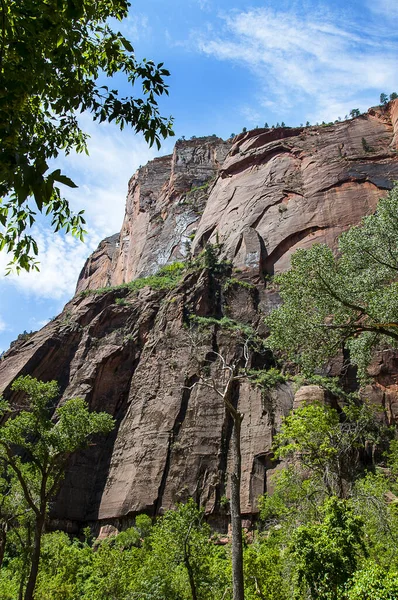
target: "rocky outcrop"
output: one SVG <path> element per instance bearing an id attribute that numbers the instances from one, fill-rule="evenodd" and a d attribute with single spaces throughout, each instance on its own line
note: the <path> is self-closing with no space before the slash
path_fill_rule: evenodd
<path id="1" fill-rule="evenodd" d="M 107 439 L 73 458 L 53 515 L 70 526 L 90 521 L 116 522 L 142 511 L 158 514 L 191 496 L 201 502 L 209 514 L 218 514 L 221 496 L 228 494 L 228 477 L 232 424 L 223 404 L 215 392 L 197 385 L 200 364 L 208 359 L 216 377 L 220 376 L 211 353 L 216 349 L 227 358 L 233 358 L 239 350 L 235 337 L 214 324 L 200 333 L 190 327 L 189 314 L 214 317 L 215 311 L 256 327 L 261 326 L 261 313 L 258 309 L 267 290 L 253 291 L 251 287 L 229 286 L 226 290 L 206 269 L 191 272 L 173 291 L 114 289 L 99 295 L 77 296 L 66 306 L 63 313 L 40 332 L 18 347 L 10 350 L 0 365 L 0 380 L 6 394 L 16 405 L 19 399 L 10 392 L 9 385 L 15 376 L 29 372 L 33 376 L 45 379 L 58 378 L 63 398 L 83 396 L 93 409 L 110 411 L 117 420 L 117 428 Z M 269 453 L 273 435 L 282 417 L 293 407 L 293 394 L 289 385 L 282 385 L 265 398 L 258 389 L 244 381 L 236 390 L 235 402 L 245 416 L 242 429 L 243 484 L 242 511 L 249 515 L 255 513 L 257 497 L 267 488 L 266 473 L 272 466 Z M 252 358 L 257 367 L 266 366 L 269 358 L 257 355 Z"/>
<path id="2" fill-rule="evenodd" d="M 208 193 L 220 168 L 231 146 L 231 142 L 225 142 L 219 138 L 212 136 L 207 138 L 192 139 L 188 141 L 178 141 L 172 155 L 154 159 L 145 166 L 139 169 L 129 182 L 125 216 L 120 234 L 102 242 L 96 251 L 86 262 L 78 281 L 76 293 L 87 289 L 97 289 L 106 285 L 116 285 L 130 281 L 136 277 L 153 274 L 166 264 L 186 257 L 194 234 L 206 204 Z"/>
<path id="3" fill-rule="evenodd" d="M 215 242 L 216 238 L 224 245 L 224 252 L 232 260 L 235 267 L 252 270 L 255 266 L 259 273 L 272 273 L 284 270 L 289 266 L 290 256 L 298 247 L 307 247 L 316 241 L 334 245 L 338 236 L 348 227 L 359 222 L 363 215 L 373 211 L 379 198 L 398 176 L 397 137 L 397 124 L 398 103 L 394 102 L 391 112 L 374 109 L 367 114 L 349 121 L 322 128 L 316 128 L 251 131 L 238 137 L 224 163 L 219 176 L 211 192 L 194 241 L 194 249 L 202 246 L 205 241 Z"/>
<path id="4" fill-rule="evenodd" d="M 115 234 L 102 240 L 97 249 L 87 260 L 79 277 L 76 293 L 78 293 L 89 287 L 92 289 L 98 289 L 112 285 L 113 274 L 115 270 L 115 263 L 114 259 L 117 255 L 117 250 L 120 246 L 120 234 Z M 87 285 L 89 281 L 89 286 Z"/>
<path id="5" fill-rule="evenodd" d="M 240 347 L 233 333 L 211 322 L 202 332 L 192 327 L 191 314 L 203 317 L 230 317 L 266 334 L 262 319 L 279 301 L 277 293 L 265 284 L 264 275 L 287 268 L 292 251 L 321 240 L 334 246 L 339 233 L 374 210 L 379 197 L 398 179 L 398 101 L 386 108 L 377 108 L 354 120 L 323 127 L 251 131 L 227 143 L 215 137 L 178 142 L 173 155 L 153 160 L 130 179 L 124 224 L 120 233 L 104 240 L 85 265 L 76 288 L 79 293 L 67 305 L 62 314 L 37 333 L 13 346 L 0 362 L 0 389 L 17 405 L 18 399 L 9 387 L 16 376 L 27 373 L 45 380 L 58 379 L 63 397 L 83 396 L 93 409 L 108 410 L 118 422 L 113 434 L 72 458 L 64 484 L 52 514 L 66 527 L 78 528 L 82 523 L 95 521 L 116 526 L 142 510 L 156 515 L 193 495 L 215 519 L 223 519 L 220 500 L 227 493 L 232 423 L 216 393 L 197 384 L 200 365 L 205 363 L 216 378 L 220 376 L 214 357 L 215 350 L 227 358 L 239 358 Z M 235 389 L 234 401 L 244 416 L 242 428 L 242 510 L 247 516 L 256 512 L 257 495 L 272 487 L 272 440 L 282 417 L 294 407 L 294 392 L 286 383 L 265 394 L 245 380 Z M 228 284 L 205 269 L 191 269 L 177 286 L 168 290 L 112 288 L 139 276 L 151 275 L 163 265 L 185 257 L 191 245 L 190 252 L 198 254 L 208 241 L 221 245 L 223 256 L 231 260 L 234 277 Z M 398 410 L 392 373 L 395 358 L 383 356 L 374 366 L 377 382 L 369 391 L 394 421 Z M 295 407 L 319 395 L 314 386 L 296 395 Z M 272 357 L 255 353 L 250 359 L 256 368 L 268 368 Z M 82 295 L 81 291 L 105 288 L 100 294 Z M 236 282 L 237 277 L 246 280 L 244 286 Z"/>

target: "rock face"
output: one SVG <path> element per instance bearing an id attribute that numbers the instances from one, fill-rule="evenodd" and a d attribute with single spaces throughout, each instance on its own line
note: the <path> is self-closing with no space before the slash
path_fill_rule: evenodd
<path id="1" fill-rule="evenodd" d="M 360 118 L 323 128 L 253 131 L 239 136 L 223 165 L 216 183 L 210 195 L 194 241 L 194 248 L 206 241 L 214 242 L 216 237 L 224 244 L 224 251 L 237 267 L 253 269 L 256 263 L 259 272 L 274 273 L 288 268 L 291 254 L 299 247 L 307 247 L 316 241 L 333 245 L 341 232 L 349 226 L 358 223 L 363 215 L 373 211 L 383 190 L 389 190 L 398 173 L 397 150 L 398 121 L 394 103 L 393 124 L 390 115 L 375 109 Z"/>
<path id="2" fill-rule="evenodd" d="M 76 288 L 78 292 L 112 286 L 156 272 L 163 265 L 185 257 L 192 240 L 192 252 L 199 253 L 207 241 L 222 244 L 222 254 L 233 262 L 234 276 L 252 282 L 243 286 L 234 280 L 228 285 L 205 269 L 189 272 L 173 290 L 113 288 L 91 296 L 78 293 L 66 306 L 62 314 L 36 334 L 13 345 L 0 363 L 0 389 L 16 404 L 19 400 L 9 389 L 14 377 L 28 373 L 43 380 L 58 379 L 63 399 L 78 395 L 86 398 L 92 409 L 106 410 L 114 415 L 118 426 L 108 438 L 73 457 L 52 516 L 73 530 L 90 521 L 118 526 L 142 510 L 156 515 L 193 495 L 220 524 L 224 519 L 219 499 L 227 493 L 232 423 L 216 393 L 197 384 L 200 365 L 207 361 L 210 372 L 221 378 L 214 357 L 215 350 L 228 359 L 239 357 L 240 347 L 232 333 L 212 323 L 201 332 L 191 326 L 190 315 L 235 319 L 264 333 L 263 317 L 279 302 L 277 294 L 265 286 L 264 275 L 287 268 L 292 251 L 321 240 L 334 246 L 339 233 L 374 210 L 378 199 L 398 177 L 398 101 L 386 108 L 377 108 L 354 120 L 325 127 L 298 129 L 256 130 L 236 137 L 231 143 L 214 138 L 178 142 L 173 155 L 154 160 L 130 179 L 125 219 L 120 233 L 104 240 L 85 265 Z M 245 416 L 242 425 L 242 512 L 247 515 L 255 514 L 257 496 L 272 487 L 272 440 L 282 418 L 294 407 L 294 391 L 285 383 L 266 395 L 243 380 L 234 391 L 234 403 Z M 396 381 L 391 375 L 396 359 L 391 355 L 375 360 L 374 371 L 379 381 L 368 392 L 382 406 L 388 405 L 391 421 L 397 417 Z M 252 367 L 268 368 L 270 356 L 252 355 Z M 296 397 L 295 407 L 318 394 L 312 387 Z"/>
<path id="3" fill-rule="evenodd" d="M 58 318 L 18 347 L 14 347 L 0 364 L 0 378 L 6 394 L 16 405 L 19 399 L 10 393 L 9 384 L 16 375 L 28 373 L 43 379 L 58 378 L 64 398 L 80 395 L 89 401 L 91 408 L 110 411 L 117 419 L 117 427 L 107 440 L 76 456 L 72 461 L 55 509 L 56 518 L 76 524 L 91 521 L 115 522 L 139 511 L 159 513 L 192 496 L 199 499 L 209 513 L 217 513 L 221 496 L 228 493 L 227 471 L 230 458 L 231 423 L 217 394 L 194 385 L 198 377 L 198 361 L 203 362 L 216 349 L 229 359 L 237 353 L 237 340 L 214 324 L 193 342 L 186 315 L 212 316 L 224 314 L 254 326 L 261 325 L 260 303 L 265 302 L 266 291 L 236 285 L 225 290 L 204 270 L 188 274 L 177 288 L 168 292 L 151 290 L 147 287 L 137 292 L 114 289 L 100 295 L 76 296 Z M 256 497 L 266 489 L 266 469 L 270 467 L 269 452 L 273 436 L 282 416 L 293 407 L 293 393 L 288 385 L 283 385 L 265 399 L 259 390 L 244 382 L 236 390 L 235 402 L 245 415 L 242 428 L 242 447 L 244 466 L 242 503 L 244 512 L 251 515 L 256 509 Z M 256 365 L 268 363 L 264 357 L 256 356 Z"/>
<path id="4" fill-rule="evenodd" d="M 163 265 L 186 256 L 191 237 L 193 251 L 198 253 L 208 241 L 222 243 L 225 256 L 233 261 L 234 266 L 259 275 L 281 271 L 288 268 L 291 254 L 299 247 L 307 247 L 316 241 L 334 245 L 341 232 L 374 210 L 380 196 L 392 187 L 392 182 L 398 179 L 398 101 L 384 108 L 378 106 L 359 118 L 325 127 L 287 128 L 251 131 L 236 137 L 232 144 L 213 137 L 177 143 L 173 155 L 154 160 L 135 174 L 129 182 L 126 212 L 119 240 L 103 242 L 86 264 L 79 279 L 77 291 L 118 284 L 156 272 Z"/>
<path id="5" fill-rule="evenodd" d="M 105 239 L 86 263 L 78 281 L 76 292 L 127 282 L 139 276 L 146 276 L 154 273 L 166 264 L 186 257 L 191 236 L 195 231 L 206 204 L 209 190 L 232 144 L 215 137 L 210 137 L 177 142 L 172 155 L 155 159 L 139 170 L 129 181 L 125 216 L 120 235 Z"/>

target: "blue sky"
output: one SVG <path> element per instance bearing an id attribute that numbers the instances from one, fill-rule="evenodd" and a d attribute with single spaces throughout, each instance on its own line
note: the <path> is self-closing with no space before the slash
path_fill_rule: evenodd
<path id="1" fill-rule="evenodd" d="M 398 2 L 394 0 L 336 0 L 332 2 L 268 0 L 134 0 L 127 20 L 116 25 L 131 41 L 138 57 L 162 61 L 171 72 L 169 97 L 162 98 L 160 103 L 163 114 L 174 116 L 176 137 L 215 134 L 225 138 L 246 128 L 284 121 L 288 125 L 298 125 L 308 120 L 312 123 L 343 118 L 353 108 L 364 110 L 377 103 L 380 93 L 398 91 Z M 86 258 L 103 237 L 119 231 L 123 217 L 128 179 L 138 167 L 158 154 L 130 131 L 120 132 L 114 125 L 94 125 L 87 115 L 83 115 L 83 125 L 91 136 L 89 157 L 79 155 L 60 160 L 59 166 L 80 186 L 77 190 L 66 191 L 74 209 L 85 208 L 89 232 L 85 245 L 51 231 L 42 219 L 35 231 L 41 250 L 41 272 L 0 277 L 0 353 L 20 332 L 38 329 L 59 312 L 73 294 L 76 280 Z M 163 143 L 160 154 L 171 153 L 174 140 Z M 0 252 L 0 274 L 4 273 L 7 256 Z M 117 86 L 128 94 L 121 77 L 117 77 Z"/>

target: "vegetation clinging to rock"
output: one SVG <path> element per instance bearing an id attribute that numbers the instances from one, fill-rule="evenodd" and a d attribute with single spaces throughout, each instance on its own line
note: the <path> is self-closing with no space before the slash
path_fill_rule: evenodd
<path id="1" fill-rule="evenodd" d="M 326 360 L 345 348 L 350 352 L 351 362 L 357 366 L 360 378 L 365 381 L 367 375 L 366 370 L 375 348 L 385 345 L 396 347 L 398 342 L 398 296 L 397 292 L 398 258 L 398 185 L 387 196 L 380 200 L 375 214 L 364 218 L 361 224 L 350 229 L 339 238 L 339 253 L 336 257 L 328 246 L 316 243 L 309 249 L 300 249 L 293 255 L 291 269 L 276 278 L 284 304 L 266 319 L 271 331 L 268 341 L 271 348 L 284 357 L 296 363 L 308 374 L 323 366 Z"/>

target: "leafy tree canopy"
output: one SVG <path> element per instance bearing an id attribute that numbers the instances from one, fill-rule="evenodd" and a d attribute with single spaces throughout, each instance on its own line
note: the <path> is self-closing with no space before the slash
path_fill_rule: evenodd
<path id="1" fill-rule="evenodd" d="M 300 249 L 292 256 L 292 269 L 276 278 L 284 304 L 274 311 L 267 320 L 271 333 L 268 343 L 271 347 L 300 366 L 304 372 L 311 373 L 315 369 L 323 366 L 327 360 L 343 349 L 349 350 L 352 363 L 358 365 L 360 378 L 366 379 L 366 370 L 375 348 L 385 345 L 396 347 L 398 340 L 398 188 L 396 185 L 391 192 L 379 202 L 376 213 L 364 218 L 361 224 L 348 230 L 339 238 L 339 252 L 337 256 L 325 245 L 317 244 L 308 249 Z"/>
<path id="2" fill-rule="evenodd" d="M 378 565 L 374 562 L 369 562 L 364 568 L 356 572 L 352 580 L 346 597 L 349 600 L 373 600 L 377 598 L 377 600 L 395 600 L 398 596 L 398 576 L 397 572 L 393 570 L 389 572 Z"/>
<path id="3" fill-rule="evenodd" d="M 85 446 L 93 435 L 110 432 L 114 425 L 114 419 L 107 413 L 89 412 L 88 406 L 82 398 L 75 398 L 68 400 L 54 411 L 56 399 L 58 395 L 58 387 L 55 381 L 42 382 L 26 375 L 14 381 L 11 388 L 22 393 L 27 399 L 27 410 L 22 410 L 7 419 L 0 429 L 0 456 L 14 473 L 18 481 L 27 506 L 31 509 L 35 519 L 35 529 L 29 577 L 23 600 L 32 600 L 38 571 L 41 541 L 48 505 L 57 492 L 64 473 L 67 461 L 72 453 Z M 4 417 L 11 409 L 6 401 L 0 399 L 0 416 Z"/>
<path id="4" fill-rule="evenodd" d="M 365 447 L 366 442 L 376 443 L 385 438 L 387 434 L 386 428 L 377 421 L 375 413 L 365 405 L 356 406 L 350 403 L 342 408 L 340 414 L 333 408 L 316 403 L 300 407 L 285 418 L 282 423 L 280 431 L 275 437 L 275 456 L 279 458 L 292 459 L 303 472 L 312 472 L 312 477 L 316 477 L 328 494 L 344 497 L 350 493 L 351 485 L 360 471 L 360 453 Z"/>
<path id="5" fill-rule="evenodd" d="M 302 598 L 301 591 L 307 588 L 311 599 L 326 600 L 337 600 L 341 598 L 339 590 L 356 570 L 358 559 L 361 553 L 366 553 L 362 540 L 363 520 L 355 514 L 347 501 L 332 497 L 327 500 L 322 508 L 322 522 L 301 526 L 294 533 L 289 549 L 296 562 L 296 574 L 297 585 L 294 598 Z"/>
<path id="6" fill-rule="evenodd" d="M 74 183 L 58 169 L 50 171 L 48 163 L 63 151 L 67 154 L 74 150 L 78 152 L 87 151 L 87 136 L 80 127 L 77 115 L 84 111 L 90 112 L 96 121 L 114 121 L 122 128 L 130 124 L 136 132 L 142 132 L 147 142 L 160 146 L 160 139 L 173 134 L 171 120 L 160 116 L 156 97 L 168 92 L 165 79 L 169 74 L 162 63 L 156 65 L 151 61 L 137 62 L 132 45 L 122 34 L 111 30 L 109 18 L 121 20 L 127 16 L 129 3 L 125 0 L 2 0 L 0 7 L 1 26 L 0 31 L 0 227 L 0 250 L 4 248 L 14 256 L 11 265 L 28 270 L 38 267 L 34 258 L 38 251 L 37 245 L 29 230 L 35 221 L 37 211 L 50 215 L 55 232 L 62 229 L 79 238 L 85 233 L 83 211 L 73 214 L 66 199 L 62 198 L 58 183 L 75 188 Z M 99 84 L 98 79 L 102 74 L 110 78 L 118 72 L 123 73 L 131 85 L 140 84 L 143 92 L 136 97 L 120 97 L 118 91 Z"/>
<path id="7" fill-rule="evenodd" d="M 191 498 L 186 504 L 179 504 L 175 511 L 167 511 L 165 515 L 156 522 L 148 538 L 150 552 L 148 559 L 136 580 L 137 598 L 146 598 L 156 600 L 184 598 L 195 600 L 208 600 L 218 597 L 217 589 L 228 584 L 223 569 L 213 571 L 212 560 L 217 553 L 217 549 L 209 543 L 210 529 L 204 520 L 204 511 L 198 508 Z"/>
<path id="8" fill-rule="evenodd" d="M 0 446 L 4 459 L 15 473 L 21 485 L 27 502 L 35 514 L 39 514 L 42 507 L 40 501 L 48 502 L 58 490 L 58 486 L 63 475 L 66 462 L 71 453 L 83 447 L 92 435 L 100 432 L 107 433 L 114 427 L 113 417 L 106 413 L 90 412 L 84 400 L 80 398 L 72 398 L 56 409 L 54 420 L 54 401 L 58 395 L 58 387 L 55 381 L 45 383 L 28 376 L 18 378 L 13 384 L 13 389 L 25 393 L 28 400 L 27 410 L 22 410 L 12 418 L 8 418 L 0 430 Z M 0 409 L 3 415 L 11 410 L 7 402 L 2 399 Z"/>
<path id="9" fill-rule="evenodd" d="M 263 598 L 270 600 L 286 600 L 289 593 L 289 589 L 288 582 L 283 571 L 283 545 L 277 531 L 268 532 L 266 539 L 260 538 L 251 544 L 248 544 L 245 550 L 245 584 L 246 582 L 245 597 L 249 600 L 256 600 Z"/>

